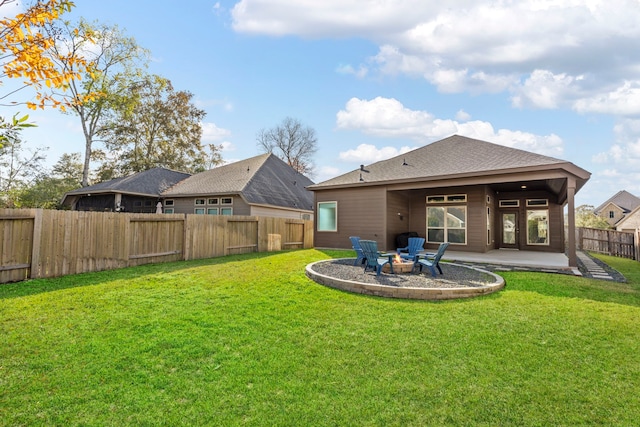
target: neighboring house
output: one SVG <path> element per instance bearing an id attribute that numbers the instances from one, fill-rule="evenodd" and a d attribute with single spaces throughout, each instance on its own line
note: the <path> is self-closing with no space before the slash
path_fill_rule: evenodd
<path id="1" fill-rule="evenodd" d="M 618 229 L 618 226 L 634 211 L 640 206 L 640 198 L 624 190 L 617 193 L 599 206 L 593 210 L 595 214 L 607 220 L 611 227 Z M 625 221 L 626 223 L 625 228 L 631 226 L 631 222 Z M 638 215 L 635 212 L 633 216 Z"/>
<path id="2" fill-rule="evenodd" d="M 224 215 L 244 215 L 309 219 L 313 219 L 313 193 L 304 188 L 314 183 L 303 175 L 297 172 L 286 163 L 273 154 L 264 154 L 255 157 L 218 167 L 189 177 L 163 192 L 161 196 L 165 213 L 178 213 Z"/>
<path id="3" fill-rule="evenodd" d="M 357 235 L 364 239 L 377 240 L 381 250 L 395 249 L 397 235 L 408 232 L 416 232 L 427 240 L 426 247 L 436 249 L 441 242 L 450 242 L 449 251 L 457 250 L 479 252 L 502 248 L 563 253 L 566 249 L 569 255 L 569 266 L 576 266 L 574 195 L 590 179 L 590 173 L 567 161 L 460 136 L 455 135 L 391 159 L 378 162 L 309 187 L 314 193 L 316 208 L 314 243 L 315 247 L 350 248 L 349 236 Z M 564 206 L 568 206 L 568 244 L 565 249 Z"/>
<path id="4" fill-rule="evenodd" d="M 622 219 L 616 224 L 616 230 L 619 231 L 630 232 L 634 232 L 640 228 L 640 205 L 634 209 L 634 210 L 630 212 Z"/>
<path id="5" fill-rule="evenodd" d="M 187 178 L 190 174 L 158 167 L 123 177 L 70 191 L 63 196 L 62 205 L 73 210 L 88 211 L 114 211 L 156 213 L 156 206 L 160 199 L 160 193 L 177 183 Z"/>

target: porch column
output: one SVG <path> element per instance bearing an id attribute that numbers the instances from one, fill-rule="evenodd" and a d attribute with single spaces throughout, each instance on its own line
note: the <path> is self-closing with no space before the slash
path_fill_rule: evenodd
<path id="1" fill-rule="evenodd" d="M 576 242 L 575 233 L 575 203 L 574 199 L 575 195 L 576 183 L 575 179 L 570 177 L 567 182 L 567 195 L 568 217 L 568 228 L 567 232 L 568 236 L 568 247 L 567 249 L 569 265 L 571 267 L 577 268 Z"/>

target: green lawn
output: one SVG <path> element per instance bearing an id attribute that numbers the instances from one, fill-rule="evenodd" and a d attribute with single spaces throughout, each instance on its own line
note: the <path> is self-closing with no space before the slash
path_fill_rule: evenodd
<path id="1" fill-rule="evenodd" d="M 192 262 L 165 264 L 0 286 L 0 425 L 225 425 L 312 426 L 360 425 L 398 426 L 415 425 L 637 425 L 640 415 L 640 262 L 601 257 L 630 281 L 623 284 L 553 274 L 505 272 L 506 290 L 477 299 L 437 302 L 394 300 L 349 294 L 318 285 L 304 276 L 305 264 L 335 256 L 351 256 L 351 252 L 304 250 L 271 254 L 255 254 Z"/>

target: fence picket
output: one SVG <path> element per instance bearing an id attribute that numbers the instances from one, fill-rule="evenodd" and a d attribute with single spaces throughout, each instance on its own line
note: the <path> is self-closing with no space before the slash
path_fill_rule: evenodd
<path id="1" fill-rule="evenodd" d="M 584 228 L 580 228 L 577 234 L 579 241 L 577 245 L 579 249 L 599 253 L 620 257 L 634 259 L 638 259 L 637 242 L 636 233 L 602 229 Z"/>
<path id="2" fill-rule="evenodd" d="M 282 218 L 168 214 L 144 214 L 97 212 L 60 211 L 36 209 L 0 209 L 0 283 L 21 281 L 30 278 L 41 278 L 119 268 L 150 263 L 218 257 L 229 254 L 277 250 L 269 245 L 270 235 L 277 236 L 282 245 L 276 249 L 313 248 L 313 221 L 294 220 Z"/>

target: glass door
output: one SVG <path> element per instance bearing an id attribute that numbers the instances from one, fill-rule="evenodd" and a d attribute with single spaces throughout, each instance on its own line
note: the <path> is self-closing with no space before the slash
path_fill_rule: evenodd
<path id="1" fill-rule="evenodd" d="M 519 248 L 518 241 L 519 241 L 518 236 L 518 221 L 517 212 L 503 212 L 501 216 L 501 227 L 502 233 L 501 243 L 500 247 L 507 248 Z"/>

